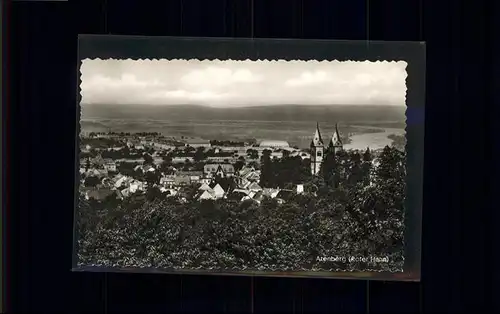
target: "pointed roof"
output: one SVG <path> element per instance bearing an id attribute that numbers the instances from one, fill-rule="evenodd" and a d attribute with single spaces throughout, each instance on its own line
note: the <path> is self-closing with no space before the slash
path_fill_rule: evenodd
<path id="1" fill-rule="evenodd" d="M 211 188 L 208 184 L 204 183 L 197 189 L 200 190 L 204 190 L 202 191 L 211 190 Z"/>
<path id="2" fill-rule="evenodd" d="M 319 124 L 317 121 L 317 125 L 316 130 L 314 134 L 313 138 L 311 142 L 311 146 L 323 146 L 324 144 L 323 139 L 322 141 L 321 133 L 319 128 Z"/>
<path id="3" fill-rule="evenodd" d="M 254 190 L 258 191 L 262 190 L 262 189 L 258 183 L 256 182 L 254 182 L 250 184 L 247 188 L 249 190 Z"/>
<path id="4" fill-rule="evenodd" d="M 224 173 L 225 173 L 225 172 L 221 164 L 219 164 L 217 169 L 216 172 L 217 173 L 221 172 Z"/>
<path id="5" fill-rule="evenodd" d="M 219 184 L 215 184 L 217 185 L 213 187 L 213 192 L 216 194 L 224 194 L 225 192 L 225 191 Z"/>
<path id="6" fill-rule="evenodd" d="M 329 144 L 331 146 L 342 146 L 342 142 L 340 134 L 338 130 L 338 125 L 336 122 L 335 126 L 335 130 L 332 136 L 331 140 Z"/>

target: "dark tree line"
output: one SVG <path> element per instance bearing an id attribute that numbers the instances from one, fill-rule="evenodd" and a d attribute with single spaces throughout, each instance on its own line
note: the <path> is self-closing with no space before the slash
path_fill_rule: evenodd
<path id="1" fill-rule="evenodd" d="M 278 159 L 272 159 L 270 156 L 270 151 L 264 150 L 261 160 L 261 165 L 260 186 L 270 188 L 286 188 L 291 185 L 302 184 L 310 180 L 310 159 L 303 160 L 300 156 L 292 157 L 286 157 Z"/>
<path id="2" fill-rule="evenodd" d="M 405 150 L 406 142 L 406 136 L 404 135 L 400 135 L 392 134 L 387 137 L 392 140 L 392 144 L 391 145 L 399 150 L 404 151 Z"/>
<path id="3" fill-rule="evenodd" d="M 150 197 L 146 200 L 127 199 L 121 202 L 110 199 L 100 203 L 80 199 L 77 226 L 79 234 L 78 265 L 92 265 L 126 267 L 150 267 L 170 269 L 269 270 L 293 271 L 308 270 L 352 270 L 373 269 L 383 271 L 401 270 L 403 263 L 404 200 L 405 190 L 405 154 L 395 148 L 386 147 L 378 158 L 378 166 L 372 166 L 370 153 L 361 154 L 342 152 L 333 156 L 330 164 L 326 164 L 319 176 L 310 177 L 306 185 L 310 193 L 294 194 L 288 202 L 280 204 L 273 199 L 265 198 L 260 204 L 253 201 L 238 202 L 222 199 L 215 201 L 192 202 L 191 198 L 196 194 L 197 186 L 187 187 L 180 192 L 178 197 Z M 373 264 L 367 261 L 322 261 L 321 257 L 337 256 L 356 257 L 369 255 L 389 258 L 389 262 Z M 339 175 L 327 169 L 339 169 Z M 159 193 L 153 189 L 147 193 Z"/>

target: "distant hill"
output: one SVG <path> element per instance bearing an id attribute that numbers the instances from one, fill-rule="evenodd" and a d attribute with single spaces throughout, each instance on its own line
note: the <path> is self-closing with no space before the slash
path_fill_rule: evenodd
<path id="1" fill-rule="evenodd" d="M 146 105 L 110 105 L 84 104 L 82 108 L 82 119 L 112 119 L 135 120 L 231 120 L 258 121 L 312 121 L 335 122 L 392 121 L 405 121 L 405 111 L 406 107 L 363 105 L 350 106 L 336 105 L 328 106 L 292 105 L 259 106 L 232 108 L 215 108 L 203 106 L 189 105 L 150 106 Z"/>

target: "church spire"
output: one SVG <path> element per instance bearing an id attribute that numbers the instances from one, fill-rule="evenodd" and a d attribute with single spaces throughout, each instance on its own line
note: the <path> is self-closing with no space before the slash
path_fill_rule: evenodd
<path id="1" fill-rule="evenodd" d="M 312 146 L 323 146 L 324 144 L 323 139 L 322 141 L 321 133 L 319 127 L 319 122 L 317 122 L 317 127 L 312 140 L 311 145 Z"/>
<path id="2" fill-rule="evenodd" d="M 339 130 L 338 129 L 338 125 L 336 122 L 335 126 L 335 130 L 329 143 L 329 149 L 332 150 L 332 149 L 336 151 L 337 150 L 342 149 L 343 145 Z"/>

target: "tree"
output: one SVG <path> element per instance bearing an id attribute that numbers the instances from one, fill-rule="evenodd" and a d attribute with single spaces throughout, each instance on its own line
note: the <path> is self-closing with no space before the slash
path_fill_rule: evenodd
<path id="1" fill-rule="evenodd" d="M 199 162 L 205 159 L 204 147 L 198 147 L 195 152 L 193 157 L 195 162 Z"/>
<path id="2" fill-rule="evenodd" d="M 245 162 L 241 160 L 237 160 L 234 164 L 233 167 L 234 165 L 235 172 L 237 172 L 241 170 L 245 165 Z"/>
<path id="3" fill-rule="evenodd" d="M 379 157 L 379 164 L 376 171 L 376 179 L 380 185 L 384 185 L 387 182 L 394 180 L 401 183 L 405 181 L 406 169 L 405 154 L 393 147 L 386 146 L 382 151 Z"/>
<path id="4" fill-rule="evenodd" d="M 263 187 L 274 187 L 275 183 L 273 179 L 274 175 L 273 170 L 272 161 L 270 157 L 271 152 L 268 150 L 264 150 L 261 159 L 261 166 L 260 185 Z"/>
<path id="5" fill-rule="evenodd" d="M 149 189 L 159 184 L 161 175 L 160 172 L 156 171 L 146 171 L 144 174 L 144 178 L 147 183 Z"/>
<path id="6" fill-rule="evenodd" d="M 249 159 L 258 159 L 259 155 L 258 151 L 254 149 L 248 149 L 246 152 Z"/>
<path id="7" fill-rule="evenodd" d="M 320 174 L 323 178 L 325 183 L 330 186 L 334 187 L 338 185 L 339 166 L 334 151 L 330 150 L 326 150 L 323 161 L 320 167 Z"/>
<path id="8" fill-rule="evenodd" d="M 372 156 L 371 152 L 369 148 L 367 148 L 363 155 L 363 158 L 361 168 L 363 180 L 363 184 L 366 186 L 370 184 L 371 182 L 371 177 L 373 165 L 372 162 Z"/>
<path id="9" fill-rule="evenodd" d="M 371 151 L 370 150 L 368 146 L 363 155 L 363 161 L 366 162 L 371 162 L 373 158 L 372 157 Z"/>
<path id="10" fill-rule="evenodd" d="M 99 178 L 96 176 L 88 176 L 85 180 L 84 185 L 88 187 L 96 187 L 100 182 Z"/>
<path id="11" fill-rule="evenodd" d="M 144 153 L 143 156 L 144 160 L 144 164 L 147 165 L 152 165 L 154 161 L 154 160 L 151 155 L 150 155 L 146 153 Z"/>
<path id="12" fill-rule="evenodd" d="M 364 182 L 364 175 L 362 167 L 362 156 L 356 151 L 349 153 L 349 163 L 348 176 L 347 180 L 349 185 L 356 185 L 360 183 Z"/>

